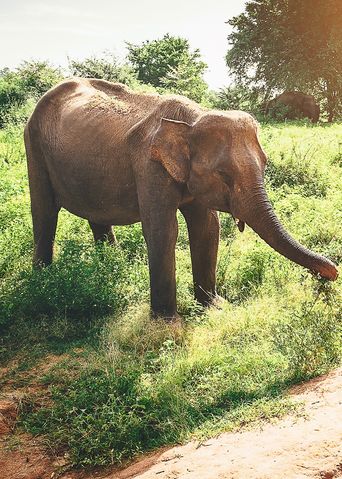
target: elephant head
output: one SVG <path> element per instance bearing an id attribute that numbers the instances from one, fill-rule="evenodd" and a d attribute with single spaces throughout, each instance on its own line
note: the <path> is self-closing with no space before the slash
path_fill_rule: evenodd
<path id="1" fill-rule="evenodd" d="M 247 224 L 276 251 L 296 263 L 329 280 L 335 280 L 338 275 L 337 267 L 328 259 L 305 248 L 290 236 L 277 218 L 265 191 L 263 180 L 267 158 L 258 140 L 258 124 L 249 114 L 237 111 L 229 112 L 213 112 L 203 113 L 192 125 L 182 122 L 163 118 L 152 140 L 151 159 L 160 162 L 175 181 L 186 185 L 191 195 L 208 208 L 230 213 L 237 220 L 240 231 Z"/>

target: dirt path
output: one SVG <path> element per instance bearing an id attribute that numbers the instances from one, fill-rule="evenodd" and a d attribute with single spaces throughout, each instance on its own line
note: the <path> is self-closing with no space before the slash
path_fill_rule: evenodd
<path id="1" fill-rule="evenodd" d="M 342 368 L 326 376 L 316 379 L 292 389 L 293 399 L 304 403 L 306 414 L 304 418 L 288 418 L 273 424 L 265 424 L 262 429 L 223 434 L 200 445 L 194 442 L 178 447 L 158 452 L 135 463 L 121 471 L 99 471 L 88 473 L 71 471 L 60 475 L 63 459 L 52 460 L 46 453 L 43 445 L 26 435 L 22 435 L 20 446 L 11 445 L 8 436 L 15 411 L 9 401 L 0 402 L 0 416 L 3 420 L 3 433 L 8 437 L 0 442 L 0 479 L 46 479 L 50 478 L 77 479 L 218 479 L 286 479 L 316 478 L 331 479 L 342 478 Z"/>
<path id="2" fill-rule="evenodd" d="M 222 434 L 217 438 L 209 440 L 200 447 L 194 442 L 182 447 L 176 447 L 156 457 L 142 461 L 119 473 L 107 475 L 105 479 L 126 479 L 131 478 L 144 479 L 279 479 L 323 478 L 328 479 L 342 478 L 342 369 L 322 378 L 318 378 L 300 386 L 293 388 L 292 393 L 296 400 L 305 402 L 306 418 L 297 419 L 289 418 L 274 424 L 267 424 L 262 429 L 236 433 Z"/>

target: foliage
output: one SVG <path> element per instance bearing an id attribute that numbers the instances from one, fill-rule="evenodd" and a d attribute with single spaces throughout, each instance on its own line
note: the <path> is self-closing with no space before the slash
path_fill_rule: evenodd
<path id="1" fill-rule="evenodd" d="M 16 74 L 6 69 L 1 72 L 0 81 L 0 127 L 4 126 L 5 120 L 6 115 L 13 106 L 17 107 L 23 104 L 26 98 L 26 93 L 22 89 L 20 80 Z"/>
<path id="2" fill-rule="evenodd" d="M 175 37 L 167 34 L 161 39 L 143 42 L 141 45 L 135 45 L 127 42 L 128 54 L 128 58 L 137 74 L 140 81 L 157 87 L 166 88 L 172 92 L 179 93 L 186 95 L 199 102 L 207 89 L 207 86 L 203 79 L 203 74 L 207 66 L 201 59 L 200 53 L 198 49 L 191 51 L 188 40 L 180 37 Z"/>
<path id="3" fill-rule="evenodd" d="M 113 82 L 118 82 L 123 83 L 129 86 L 134 86 L 137 82 L 136 75 L 131 67 L 126 64 L 120 64 L 117 58 L 112 54 L 104 52 L 101 56 L 93 56 L 86 58 L 82 61 L 73 59 L 69 59 L 69 68 L 72 76 L 77 76 L 87 78 L 97 78 Z"/>
<path id="4" fill-rule="evenodd" d="M 26 120 L 31 110 L 32 101 L 30 99 L 36 100 L 43 94 L 62 79 L 61 71 L 57 68 L 53 67 L 47 61 L 25 61 L 18 68 L 12 71 L 7 68 L 0 71 L 0 128 L 7 123 L 19 123 Z"/>
<path id="5" fill-rule="evenodd" d="M 124 292 L 114 286 L 122 280 L 125 268 L 125 256 L 118 253 L 115 258 L 109 254 L 106 249 L 96 250 L 95 254 L 86 247 L 73 240 L 65 241 L 60 251 L 58 261 L 50 268 L 40 271 L 33 270 L 27 267 L 16 277 L 15 284 L 6 284 L 11 288 L 2 292 L 9 298 L 2 309 L 0 305 L 2 322 L 12 316 L 14 310 L 17 314 L 26 316 L 51 314 L 56 316 L 79 317 L 101 315 L 117 309 L 125 304 Z M 109 278 L 105 283 L 102 279 L 104 274 Z M 82 263 L 82 270 L 78 264 L 80 259 Z M 76 298 L 74 293 L 75 288 L 78 292 Z"/>
<path id="6" fill-rule="evenodd" d="M 214 97 L 213 102 L 214 107 L 219 109 L 226 110 L 238 110 L 247 111 L 251 113 L 255 114 L 259 113 L 261 109 L 262 99 L 259 93 L 256 89 L 251 89 L 243 85 L 239 84 L 237 85 L 231 85 L 220 89 Z"/>
<path id="7" fill-rule="evenodd" d="M 245 12 L 227 21 L 233 28 L 233 32 L 228 37 L 231 47 L 226 56 L 227 65 L 238 82 L 255 85 L 269 94 L 273 91 L 284 89 L 291 90 L 296 89 L 313 93 L 321 99 L 331 121 L 342 114 L 341 98 L 342 94 L 342 7 L 340 0 L 304 0 L 300 2 L 293 0 L 253 0 L 246 3 Z"/>
<path id="8" fill-rule="evenodd" d="M 160 80 L 162 85 L 167 91 L 186 96 L 197 102 L 201 102 L 204 98 L 208 90 L 208 86 L 202 77 L 201 71 L 199 69 L 197 64 L 190 57 L 186 57 L 177 66 L 172 68 L 166 73 L 165 77 Z"/>
<path id="9" fill-rule="evenodd" d="M 299 300 L 300 319 L 294 323 L 278 322 L 280 316 L 285 317 L 288 306 L 278 298 L 279 306 L 265 297 L 234 308 L 226 306 L 223 313 L 211 312 L 210 316 L 189 331 L 178 334 L 168 325 L 152 324 L 146 310 L 132 310 L 120 319 L 112 318 L 103 334 L 106 342 L 100 359 L 93 359 L 77 378 L 66 382 L 57 377 L 61 383 L 52 382 L 53 407 L 39 407 L 34 403 L 23 411 L 23 425 L 33 434 L 48 434 L 56 447 L 67 444 L 73 462 L 79 465 L 101 465 L 121 462 L 127 458 L 163 445 L 187 439 L 191 432 L 205 437 L 214 431 L 217 422 L 220 429 L 229 430 L 257 420 L 261 415 L 265 419 L 287 413 L 292 406 L 273 399 L 295 378 L 310 377 L 314 371 L 323 371 L 322 367 L 335 365 L 340 353 L 338 342 L 338 323 L 332 319 L 330 310 L 322 314 L 326 305 L 312 313 L 307 311 L 304 297 Z M 310 317 L 315 317 L 315 327 L 310 326 Z M 310 347 L 304 355 L 303 345 Z M 306 332 L 309 325 L 310 337 Z"/>
<path id="10" fill-rule="evenodd" d="M 298 377 L 308 374 L 317 367 L 319 362 L 323 361 L 328 364 L 334 364 L 340 353 L 341 347 L 340 342 L 342 331 L 341 324 L 330 321 L 328 316 L 325 310 L 333 311 L 337 314 L 338 303 L 333 300 L 329 293 L 329 286 L 322 288 L 318 288 L 316 297 L 303 302 L 300 308 L 296 307 L 292 308 L 289 315 L 279 324 L 274 326 L 275 336 L 275 340 L 279 348 L 290 360 Z M 320 308 L 316 307 L 318 302 L 322 303 Z M 305 335 L 301 334 L 303 330 L 307 331 Z M 329 348 L 325 347 L 329 343 Z M 321 352 L 317 356 L 317 351 Z"/>
<path id="11" fill-rule="evenodd" d="M 48 90 L 64 78 L 62 71 L 45 61 L 25 61 L 17 69 L 13 70 L 6 68 L 0 71 L 0 128 L 8 124 L 23 124 L 31 113 L 35 102 Z M 206 96 L 207 86 L 202 77 L 203 72 L 207 66 L 200 60 L 199 51 L 190 52 L 188 41 L 167 35 L 161 40 L 157 40 L 147 46 L 146 42 L 140 49 L 147 50 L 146 56 L 153 55 L 153 48 L 160 48 L 159 64 L 154 66 L 154 74 L 159 76 L 158 86 L 161 92 L 171 92 L 186 95 L 199 102 Z M 83 60 L 69 59 L 69 75 L 90 78 L 98 78 L 114 82 L 121 82 L 138 91 L 156 91 L 153 86 L 153 81 L 149 82 L 143 76 L 143 82 L 133 67 L 127 63 L 120 63 L 114 55 L 106 51 L 102 55 L 88 57 Z M 130 45 L 130 56 L 138 55 L 139 46 Z"/>
<path id="12" fill-rule="evenodd" d="M 87 465 L 118 463 L 155 447 L 242 427 L 246 424 L 278 417 L 293 410 L 293 405 L 281 395 L 289 384 L 321 373 L 338 364 L 341 356 L 341 281 L 329 284 L 317 279 L 273 251 L 248 228 L 240 235 L 231 217 L 223 215 L 218 267 L 218 291 L 226 300 L 222 310 L 204 311 L 193 299 L 191 264 L 185 222 L 179 215 L 179 238 L 177 246 L 177 296 L 183 323 L 181 328 L 150 319 L 148 306 L 149 284 L 146 248 L 140 225 L 115 227 L 119 246 L 94 246 L 87 222 L 64 211 L 60 213 L 53 266 L 32 272 L 32 234 L 27 177 L 21 127 L 8 125 L 0 133 L 0 325 L 2 336 L 0 347 L 7 385 L 32 384 L 21 402 L 21 427 L 34 434 L 42 434 L 52 449 L 69 453 L 71 464 Z M 342 124 L 318 126 L 303 121 L 284 124 L 264 124 L 261 128 L 261 142 L 269 158 L 265 183 L 276 211 L 289 231 L 304 244 L 340 263 L 342 259 L 341 203 L 342 173 L 339 145 L 342 141 Z M 51 356 L 60 361 L 46 370 Z"/>
<path id="13" fill-rule="evenodd" d="M 285 119 L 301 119 L 303 115 L 302 112 L 295 108 L 294 106 L 285 104 L 278 101 L 272 104 L 268 103 L 270 102 L 265 102 L 265 106 L 264 111 L 268 119 L 273 119 L 277 121 L 282 121 Z"/>
<path id="14" fill-rule="evenodd" d="M 27 96 L 31 96 L 37 100 L 48 90 L 62 80 L 63 76 L 61 70 L 51 65 L 46 61 L 24 61 L 19 67 L 16 72 L 21 82 L 22 88 L 26 93 Z"/>

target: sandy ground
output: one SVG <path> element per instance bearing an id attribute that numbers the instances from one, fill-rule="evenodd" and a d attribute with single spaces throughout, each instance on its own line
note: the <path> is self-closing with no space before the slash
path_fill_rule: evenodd
<path id="1" fill-rule="evenodd" d="M 254 430 L 237 433 L 226 433 L 199 446 L 193 442 L 181 447 L 176 447 L 163 453 L 153 461 L 153 457 L 148 459 L 146 464 L 142 461 L 119 473 L 107 475 L 105 479 L 127 479 L 131 477 L 142 479 L 262 479 L 299 479 L 320 477 L 326 479 L 342 477 L 342 371 L 341 369 L 325 377 L 316 379 L 293 389 L 292 394 L 296 399 L 305 403 L 306 417 L 299 419 L 288 418 L 276 424 L 267 424 L 260 430 Z"/>
<path id="2" fill-rule="evenodd" d="M 304 403 L 306 413 L 304 418 L 288 418 L 273 424 L 266 424 L 260 429 L 241 432 L 223 434 L 200 445 L 194 442 L 155 453 L 138 461 L 127 468 L 120 471 L 67 472 L 61 474 L 65 461 L 61 458 L 53 460 L 47 454 L 44 445 L 26 435 L 20 436 L 20 443 L 18 447 L 9 440 L 16 406 L 10 401 L 0 401 L 0 423 L 3 427 L 0 443 L 0 479 L 7 479 L 101 479 L 239 479 L 287 479 L 316 478 L 331 479 L 342 478 L 342 368 L 325 376 L 293 388 L 291 392 L 293 399 Z"/>

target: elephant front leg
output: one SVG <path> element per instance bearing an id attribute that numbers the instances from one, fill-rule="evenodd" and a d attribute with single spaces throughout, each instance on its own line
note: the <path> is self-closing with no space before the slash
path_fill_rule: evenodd
<path id="1" fill-rule="evenodd" d="M 182 207 L 181 211 L 185 218 L 187 225 L 189 235 L 192 265 L 194 284 L 195 299 L 200 303 L 205 306 L 215 303 L 219 298 L 216 292 L 216 270 L 220 228 L 219 220 L 217 212 L 206 208 L 195 201 Z"/>
<path id="2" fill-rule="evenodd" d="M 178 225 L 175 211 L 168 210 L 164 211 L 162 209 L 157 212 L 151 213 L 142 219 L 143 230 L 148 249 L 149 268 L 150 276 L 151 304 L 152 313 L 156 316 L 161 316 L 168 320 L 177 317 L 176 298 L 175 257 L 175 248 L 178 232 Z"/>

